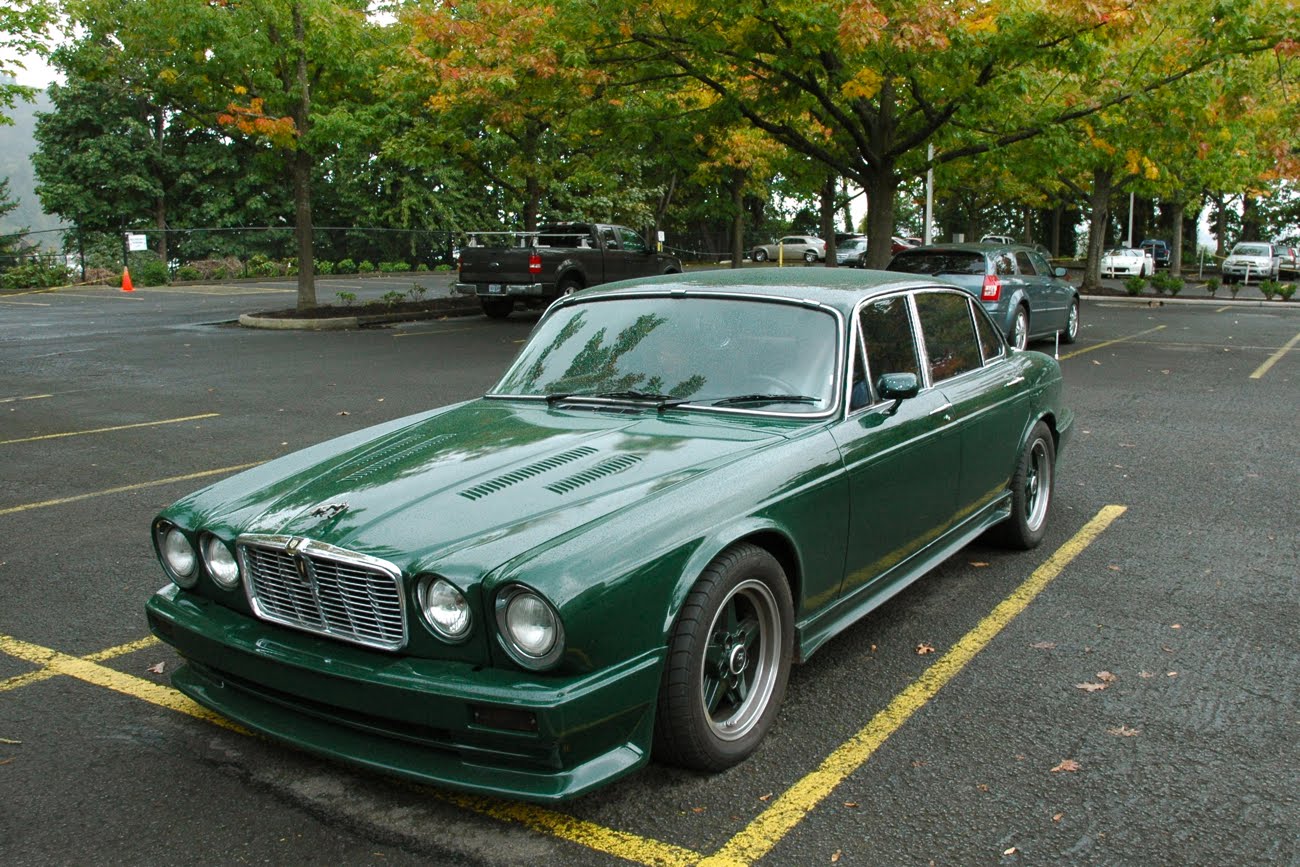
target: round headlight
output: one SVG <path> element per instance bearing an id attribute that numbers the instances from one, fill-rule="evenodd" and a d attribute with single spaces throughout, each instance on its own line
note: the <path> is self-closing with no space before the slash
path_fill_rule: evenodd
<path id="1" fill-rule="evenodd" d="M 471 618 L 469 606 L 463 594 L 449 582 L 442 578 L 426 577 L 418 586 L 419 603 L 426 620 L 440 636 L 450 640 L 457 640 L 467 635 Z"/>
<path id="2" fill-rule="evenodd" d="M 197 577 L 197 555 L 189 540 L 179 528 L 169 527 L 162 532 L 159 548 L 166 565 L 176 583 L 184 587 L 192 587 Z"/>
<path id="3" fill-rule="evenodd" d="M 239 568 L 234 556 L 224 542 L 215 536 L 208 536 L 203 544 L 203 551 L 206 568 L 213 581 L 224 589 L 234 589 L 239 583 Z"/>
<path id="4" fill-rule="evenodd" d="M 519 587 L 501 594 L 497 603 L 497 618 L 507 648 L 520 663 L 533 668 L 545 667 L 556 661 L 563 651 L 563 630 L 557 614 L 545 600 L 534 592 Z"/>

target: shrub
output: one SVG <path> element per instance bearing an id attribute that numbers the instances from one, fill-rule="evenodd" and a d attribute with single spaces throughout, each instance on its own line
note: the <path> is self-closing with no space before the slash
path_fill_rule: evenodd
<path id="1" fill-rule="evenodd" d="M 348 291 L 339 291 L 335 295 L 344 306 L 349 306 L 356 301 L 357 297 L 355 293 Z"/>
<path id="2" fill-rule="evenodd" d="M 322 275 L 329 275 L 333 273 L 334 267 L 333 263 L 327 260 L 319 260 L 314 262 L 315 273 Z"/>
<path id="3" fill-rule="evenodd" d="M 187 264 L 198 271 L 202 280 L 219 280 L 233 274 L 237 275 L 243 271 L 243 264 L 237 257 L 230 256 L 220 259 L 194 260 Z"/>
<path id="4" fill-rule="evenodd" d="M 1241 284 L 1238 282 L 1232 282 L 1228 284 L 1230 293 L 1232 298 L 1235 299 L 1237 296 L 1241 288 Z"/>
<path id="5" fill-rule="evenodd" d="M 1293 284 L 1282 284 L 1278 290 L 1278 294 L 1283 301 L 1289 301 L 1295 293 L 1297 287 Z"/>
<path id="6" fill-rule="evenodd" d="M 1212 278 L 1207 279 L 1205 286 L 1209 295 L 1213 298 L 1221 284 L 1219 278 Z"/>
<path id="7" fill-rule="evenodd" d="M 386 306 L 391 307 L 403 300 L 403 293 L 395 290 L 391 290 L 383 294 L 380 299 Z"/>
<path id="8" fill-rule="evenodd" d="M 6 289 L 45 288 L 66 284 L 69 279 L 69 272 L 66 266 L 60 263 L 44 263 L 37 260 L 8 269 L 0 277 L 0 286 Z"/>
<path id="9" fill-rule="evenodd" d="M 1280 285 L 1278 281 L 1270 279 L 1262 281 L 1258 286 L 1267 300 L 1271 300 L 1278 292 Z"/>
<path id="10" fill-rule="evenodd" d="M 373 273 L 376 269 L 374 264 L 367 260 L 362 260 L 357 266 L 357 272 L 362 274 Z"/>
<path id="11" fill-rule="evenodd" d="M 1141 276 L 1134 275 L 1128 278 L 1124 281 L 1124 285 L 1125 289 L 1130 296 L 1135 296 L 1140 295 L 1147 283 L 1147 279 Z"/>
<path id="12" fill-rule="evenodd" d="M 407 292 L 407 297 L 414 301 L 418 301 L 422 300 L 427 291 L 427 288 L 415 282 Z"/>
<path id="13" fill-rule="evenodd" d="M 135 253 L 128 260 L 133 284 L 140 286 L 158 286 L 167 284 L 169 276 L 165 263 L 153 253 Z"/>
<path id="14" fill-rule="evenodd" d="M 335 268 L 335 273 L 342 274 L 353 274 L 357 273 L 357 264 L 352 258 L 344 258 L 338 262 Z"/>
<path id="15" fill-rule="evenodd" d="M 424 263 L 419 263 L 416 267 L 416 272 L 429 272 L 429 266 Z"/>
<path id="16" fill-rule="evenodd" d="M 187 264 L 177 269 L 176 278 L 181 281 L 198 281 L 202 279 L 202 274 L 197 267 Z"/>
<path id="17" fill-rule="evenodd" d="M 1181 277 L 1177 277 L 1166 272 L 1162 272 L 1152 277 L 1152 283 L 1158 293 L 1161 294 L 1167 292 L 1172 296 L 1176 296 L 1184 287 L 1184 283 Z"/>
<path id="18" fill-rule="evenodd" d="M 396 273 L 407 272 L 411 270 L 409 263 L 399 261 L 397 262 L 381 262 L 379 267 L 380 273 Z"/>

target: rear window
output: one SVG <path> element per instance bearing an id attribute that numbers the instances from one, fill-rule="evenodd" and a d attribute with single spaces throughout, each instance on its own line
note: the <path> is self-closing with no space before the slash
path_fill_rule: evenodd
<path id="1" fill-rule="evenodd" d="M 986 273 L 985 257 L 982 253 L 962 251 L 920 251 L 918 252 L 902 252 L 896 255 L 888 266 L 887 270 L 906 273 L 932 275 L 957 274 L 982 275 Z"/>

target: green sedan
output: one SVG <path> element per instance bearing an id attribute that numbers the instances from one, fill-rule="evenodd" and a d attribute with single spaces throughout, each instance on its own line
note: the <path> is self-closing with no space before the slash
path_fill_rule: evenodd
<path id="1" fill-rule="evenodd" d="M 701 771 L 726 769 L 754 753 L 779 713 L 791 666 L 984 532 L 1020 549 L 1037 545 L 1046 531 L 1058 455 L 1072 429 L 1057 363 L 1047 355 L 1011 349 L 979 303 L 959 289 L 899 274 L 840 270 L 753 270 L 672 275 L 593 288 L 556 301 L 498 384 L 485 396 L 340 437 L 224 480 L 168 506 L 152 523 L 152 537 L 168 584 L 146 604 L 150 629 L 186 659 L 173 681 L 187 696 L 244 726 L 329 757 L 451 788 L 543 801 L 572 798 L 656 760 Z"/>

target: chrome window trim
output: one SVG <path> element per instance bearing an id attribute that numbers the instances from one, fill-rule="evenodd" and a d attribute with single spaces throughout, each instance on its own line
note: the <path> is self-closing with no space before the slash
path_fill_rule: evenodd
<path id="1" fill-rule="evenodd" d="M 281 534 L 241 534 L 235 541 L 237 558 L 244 581 L 245 595 L 253 612 L 259 619 L 311 634 L 324 636 L 366 648 L 393 651 L 404 649 L 409 641 L 409 616 L 407 599 L 401 570 L 389 561 L 352 551 L 305 537 Z M 351 634 L 328 629 L 315 628 L 302 622 L 280 617 L 266 610 L 257 598 L 253 573 L 247 561 L 245 545 L 281 550 L 286 553 L 318 558 L 383 573 L 393 581 L 401 620 L 401 636 L 397 642 L 365 641 Z"/>

